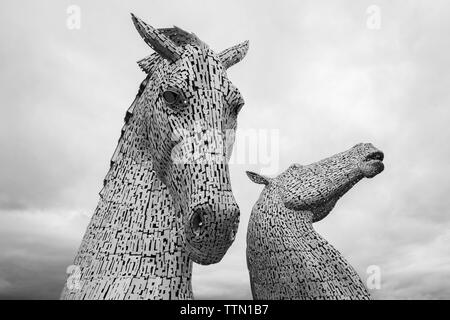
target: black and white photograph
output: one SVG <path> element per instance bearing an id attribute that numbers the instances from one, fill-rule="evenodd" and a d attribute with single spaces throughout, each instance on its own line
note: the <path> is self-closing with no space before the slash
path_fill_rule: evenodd
<path id="1" fill-rule="evenodd" d="M 173 311 L 180 316 L 204 316 L 263 315 L 271 310 L 270 301 L 303 300 L 450 300 L 450 2 L 442 0 L 338 0 L 189 0 L 92 0 L 3 0 L 0 5 L 0 38 L 0 300 L 188 300 Z M 207 308 L 207 301 L 235 301 L 232 309 L 229 304 Z"/>

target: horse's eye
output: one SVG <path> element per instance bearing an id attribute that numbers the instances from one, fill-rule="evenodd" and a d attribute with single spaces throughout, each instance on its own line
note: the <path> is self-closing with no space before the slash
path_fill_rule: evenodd
<path id="1" fill-rule="evenodd" d="M 167 90 L 163 92 L 162 96 L 164 100 L 167 104 L 171 105 L 175 104 L 178 100 L 179 98 L 179 94 L 173 90 Z"/>
<path id="2" fill-rule="evenodd" d="M 237 112 L 238 114 L 244 105 L 245 104 L 243 100 L 241 101 L 240 102 L 236 104 L 235 110 L 236 114 Z"/>
<path id="3" fill-rule="evenodd" d="M 244 99 L 240 96 L 239 95 L 239 99 L 234 103 L 235 113 L 238 114 L 244 105 L 245 104 Z"/>
<path id="4" fill-rule="evenodd" d="M 166 104 L 172 108 L 176 109 L 174 110 L 179 110 L 187 105 L 188 102 L 184 95 L 182 91 L 177 88 L 169 88 L 165 90 L 164 90 L 161 95 Z"/>

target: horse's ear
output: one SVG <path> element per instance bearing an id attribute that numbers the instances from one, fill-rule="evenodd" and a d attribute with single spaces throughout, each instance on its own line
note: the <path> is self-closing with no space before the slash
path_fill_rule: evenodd
<path id="1" fill-rule="evenodd" d="M 155 51 L 164 58 L 168 60 L 173 62 L 180 58 L 182 54 L 182 49 L 176 45 L 176 44 L 160 31 L 147 24 L 143 21 L 131 13 L 132 20 L 137 30 L 146 43 Z"/>
<path id="2" fill-rule="evenodd" d="M 270 178 L 260 175 L 254 172 L 248 171 L 246 171 L 247 176 L 249 177 L 251 181 L 255 183 L 260 184 L 268 185 L 270 182 Z"/>
<path id="3" fill-rule="evenodd" d="M 225 68 L 226 69 L 241 61 L 245 56 L 248 50 L 249 46 L 249 41 L 247 40 L 237 45 L 227 49 L 219 53 L 218 56 L 222 63 Z"/>

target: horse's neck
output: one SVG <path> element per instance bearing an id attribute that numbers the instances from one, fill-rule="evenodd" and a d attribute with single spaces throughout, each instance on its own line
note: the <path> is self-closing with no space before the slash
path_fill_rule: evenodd
<path id="1" fill-rule="evenodd" d="M 146 143 L 143 120 L 130 112 L 116 150 L 111 161 L 111 167 L 104 181 L 104 187 L 100 193 L 100 200 L 89 225 L 75 260 L 75 265 L 80 267 L 81 275 L 81 287 L 77 290 L 64 290 L 63 298 L 97 299 L 192 299 L 191 281 L 192 263 L 183 249 L 181 237 L 177 227 L 176 217 L 171 197 L 165 185 L 157 178 L 150 159 Z"/>
<path id="2" fill-rule="evenodd" d="M 315 231 L 312 225 L 312 212 L 296 212 L 285 208 L 278 194 L 265 189 L 254 209 L 251 217 L 247 242 L 248 264 L 253 294 L 255 299 L 342 299 L 346 298 L 363 299 L 371 298 L 363 283 L 354 269 L 342 256 L 338 251 Z"/>
<path id="3" fill-rule="evenodd" d="M 256 205 L 255 215 L 254 219 L 264 224 L 268 224 L 270 227 L 267 231 L 271 236 L 278 237 L 281 235 L 285 235 L 291 237 L 299 237 L 314 230 L 312 226 L 312 213 L 305 211 L 296 211 L 288 209 L 285 207 L 281 198 L 275 188 L 266 187 L 263 191 Z"/>

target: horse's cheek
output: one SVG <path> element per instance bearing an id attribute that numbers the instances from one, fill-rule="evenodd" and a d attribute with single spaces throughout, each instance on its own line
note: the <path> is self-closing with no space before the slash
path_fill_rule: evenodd
<path id="1" fill-rule="evenodd" d="M 291 208 L 293 205 L 294 199 L 292 194 L 283 190 L 280 190 L 279 193 L 281 199 L 283 203 L 287 208 Z"/>

